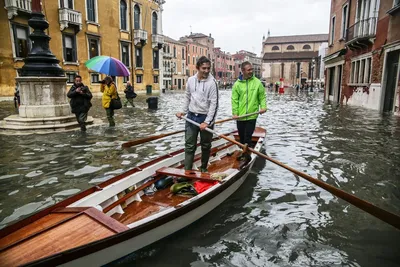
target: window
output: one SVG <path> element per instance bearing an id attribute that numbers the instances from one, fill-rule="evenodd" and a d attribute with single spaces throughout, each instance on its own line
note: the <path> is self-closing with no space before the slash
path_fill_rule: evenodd
<path id="1" fill-rule="evenodd" d="M 190 64 L 190 55 L 188 55 L 187 58 L 188 64 Z"/>
<path id="2" fill-rule="evenodd" d="M 123 76 L 123 83 L 127 83 L 128 80 L 129 82 L 129 76 Z"/>
<path id="3" fill-rule="evenodd" d="M 159 52 L 158 50 L 154 50 L 153 53 L 153 69 L 159 69 Z"/>
<path id="4" fill-rule="evenodd" d="M 77 61 L 76 44 L 75 36 L 73 35 L 63 34 L 64 58 L 65 61 L 68 62 L 75 62 Z"/>
<path id="5" fill-rule="evenodd" d="M 121 60 L 125 65 L 125 66 L 129 67 L 130 65 L 130 61 L 129 44 L 127 43 L 121 42 Z"/>
<path id="6" fill-rule="evenodd" d="M 100 79 L 99 74 L 97 73 L 92 73 L 91 76 L 91 83 L 99 83 Z"/>
<path id="7" fill-rule="evenodd" d="M 173 52 L 173 57 L 176 58 L 176 48 L 174 45 Z"/>
<path id="8" fill-rule="evenodd" d="M 86 0 L 87 14 L 87 20 L 92 22 L 96 22 L 96 0 Z"/>
<path id="9" fill-rule="evenodd" d="M 183 84 L 184 86 L 185 84 L 185 79 L 182 80 Z"/>
<path id="10" fill-rule="evenodd" d="M 60 6 L 61 8 L 65 8 L 74 9 L 73 6 L 73 0 L 60 0 Z"/>
<path id="11" fill-rule="evenodd" d="M 159 83 L 159 77 L 160 76 L 156 75 L 154 77 L 154 82 L 155 84 Z"/>
<path id="12" fill-rule="evenodd" d="M 185 57 L 185 50 L 186 49 L 182 48 L 182 58 L 184 61 Z"/>
<path id="13" fill-rule="evenodd" d="M 334 42 L 335 29 L 335 25 L 336 17 L 334 17 L 336 16 L 332 17 L 331 22 L 330 37 L 329 42 L 331 46 Z"/>
<path id="14" fill-rule="evenodd" d="M 371 75 L 371 57 L 367 57 L 369 58 L 364 58 L 356 60 L 352 62 L 351 67 L 350 84 L 355 84 L 353 85 L 360 84 L 368 84 L 370 83 Z"/>
<path id="15" fill-rule="evenodd" d="M 122 30 L 127 30 L 127 5 L 125 1 L 124 0 L 120 0 L 120 25 Z"/>
<path id="16" fill-rule="evenodd" d="M 346 4 L 342 9 L 342 17 L 341 34 L 341 39 L 345 39 L 346 37 L 346 33 L 348 26 L 348 4 Z"/>
<path id="17" fill-rule="evenodd" d="M 289 45 L 287 48 L 287 50 L 295 50 L 294 46 L 293 45 Z"/>
<path id="18" fill-rule="evenodd" d="M 78 73 L 72 72 L 67 72 L 66 74 L 68 81 L 67 79 L 67 83 L 74 83 L 75 77 L 77 74 Z"/>
<path id="19" fill-rule="evenodd" d="M 136 48 L 136 67 L 139 68 L 143 67 L 142 49 L 143 48 Z"/>
<path id="20" fill-rule="evenodd" d="M 142 28 L 140 26 L 140 7 L 136 4 L 134 7 L 134 29 L 138 29 Z"/>
<path id="21" fill-rule="evenodd" d="M 311 49 L 311 46 L 307 44 L 308 45 L 304 45 L 303 48 L 304 50 L 308 50 Z"/>
<path id="22" fill-rule="evenodd" d="M 136 83 L 142 83 L 143 77 L 143 75 L 136 75 Z"/>
<path id="23" fill-rule="evenodd" d="M 154 34 L 154 35 L 158 34 L 158 16 L 156 12 L 153 12 L 152 17 L 152 34 Z"/>
<path id="24" fill-rule="evenodd" d="M 277 46 L 273 46 L 272 49 L 272 51 L 279 51 L 279 47 Z"/>
<path id="25" fill-rule="evenodd" d="M 99 55 L 99 40 L 95 38 L 88 38 L 89 46 L 89 59 Z"/>
<path id="26" fill-rule="evenodd" d="M 26 26 L 19 25 L 13 24 L 14 43 L 15 47 L 15 56 L 20 58 L 24 58 L 28 55 L 30 48 L 30 42 L 28 38 L 29 32 L 29 28 Z"/>

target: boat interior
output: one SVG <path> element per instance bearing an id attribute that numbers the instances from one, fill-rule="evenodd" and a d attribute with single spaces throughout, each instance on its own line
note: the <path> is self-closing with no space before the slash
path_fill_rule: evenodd
<path id="1" fill-rule="evenodd" d="M 169 176 L 176 178 L 185 178 L 191 181 L 208 181 L 214 183 L 213 188 L 231 177 L 241 169 L 243 164 L 236 159 L 242 152 L 241 148 L 220 138 L 218 142 L 213 142 L 209 164 L 208 173 L 202 173 L 198 171 L 183 171 L 184 152 L 172 157 L 155 169 L 156 164 L 146 169 L 131 175 L 65 207 L 58 208 L 42 217 L 31 216 L 31 222 L 5 236 L 0 236 L 0 266 L 10 266 L 19 265 L 98 240 L 131 229 L 147 218 L 155 216 L 163 211 L 179 206 L 196 196 L 171 193 L 169 186 L 164 189 L 153 191 L 150 195 L 144 192 L 157 181 Z M 253 138 L 253 146 L 265 135 L 261 128 L 256 128 Z M 200 146 L 196 152 L 194 168 L 200 167 Z M 212 174 L 226 173 L 226 179 L 214 179 Z M 239 139 L 235 133 L 232 138 Z M 29 249 L 35 246 L 35 250 Z M 32 251 L 28 255 L 26 251 Z M 201 194 L 206 194 L 208 190 Z"/>

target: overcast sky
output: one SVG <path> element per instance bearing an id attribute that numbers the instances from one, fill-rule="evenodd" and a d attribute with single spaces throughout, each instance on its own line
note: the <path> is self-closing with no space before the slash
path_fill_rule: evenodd
<path id="1" fill-rule="evenodd" d="M 329 23 L 330 4 L 331 0 L 211 0 L 167 0 L 164 5 L 163 20 L 163 34 L 175 39 L 190 34 L 190 25 L 193 33 L 203 33 L 207 35 L 211 33 L 215 40 L 215 47 L 220 47 L 227 52 L 234 53 L 242 49 L 250 51 L 260 55 L 263 33 L 266 37 L 269 28 L 271 32 L 271 36 L 328 33 Z"/>

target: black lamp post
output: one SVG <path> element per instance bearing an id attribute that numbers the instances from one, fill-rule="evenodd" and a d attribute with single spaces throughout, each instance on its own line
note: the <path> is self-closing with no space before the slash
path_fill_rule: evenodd
<path id="1" fill-rule="evenodd" d="M 315 65 L 315 60 L 313 57 L 312 61 L 311 70 L 311 87 L 310 92 L 313 92 L 313 78 L 315 77 L 313 77 Z"/>
<path id="2" fill-rule="evenodd" d="M 45 20 L 45 16 L 41 11 L 41 5 L 40 0 L 32 0 L 32 10 L 31 17 L 28 22 L 29 26 L 35 30 L 28 36 L 32 42 L 32 47 L 30 52 L 24 61 L 25 63 L 21 70 L 21 76 L 31 76 L 62 77 L 66 76 L 63 70 L 59 65 L 59 61 L 52 53 L 49 48 L 49 42 L 51 38 L 44 31 L 49 27 L 49 23 Z"/>

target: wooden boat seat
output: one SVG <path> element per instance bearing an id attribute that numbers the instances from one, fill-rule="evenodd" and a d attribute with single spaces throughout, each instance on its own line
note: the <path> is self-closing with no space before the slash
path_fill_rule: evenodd
<path id="1" fill-rule="evenodd" d="M 84 207 L 82 208 L 64 208 L 55 210 L 40 220 L 43 223 L 36 223 L 28 225 L 14 232 L 1 242 L 0 247 L 0 265 L 9 266 L 18 266 L 28 262 L 48 256 L 76 247 L 111 236 L 129 229 L 127 226 L 110 217 L 93 207 Z M 30 253 L 21 253 L 21 251 L 30 251 Z M 29 248 L 36 247 L 34 252 Z"/>
<path id="2" fill-rule="evenodd" d="M 210 173 L 201 173 L 203 172 L 193 170 L 187 171 L 183 169 L 167 167 L 164 167 L 157 170 L 156 173 L 159 174 L 171 176 L 180 177 L 191 179 L 196 179 L 206 181 L 219 181 L 210 177 Z"/>

